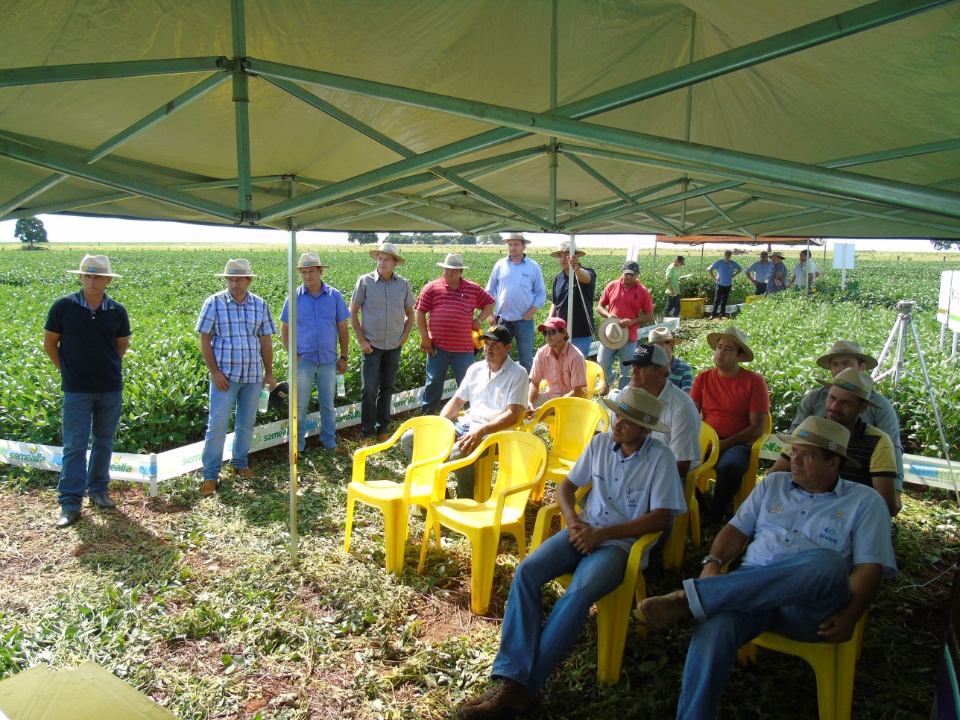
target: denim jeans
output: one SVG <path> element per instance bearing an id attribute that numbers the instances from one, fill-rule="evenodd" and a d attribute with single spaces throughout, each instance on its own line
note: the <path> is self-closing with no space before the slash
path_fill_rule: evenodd
<path id="1" fill-rule="evenodd" d="M 664 315 L 666 317 L 677 317 L 680 315 L 681 303 L 681 298 L 679 294 L 677 295 L 666 295 L 666 307 Z"/>
<path id="2" fill-rule="evenodd" d="M 228 391 L 220 391 L 211 381 L 210 388 L 210 404 L 208 421 L 202 458 L 203 467 L 202 472 L 203 479 L 216 481 L 219 476 L 223 458 L 223 449 L 231 415 L 235 413 L 233 448 L 231 452 L 231 464 L 237 468 L 248 468 L 247 455 L 252 441 L 253 431 L 262 383 L 240 383 L 231 381 Z"/>
<path id="3" fill-rule="evenodd" d="M 448 367 L 452 367 L 457 384 L 461 383 L 467 371 L 474 361 L 474 353 L 468 352 L 450 352 L 434 346 L 435 355 L 426 357 L 426 378 L 421 405 L 421 414 L 436 414 L 439 409 L 443 392 L 443 385 L 445 381 Z"/>
<path id="4" fill-rule="evenodd" d="M 370 354 L 361 354 L 361 425 L 364 438 L 387 433 L 392 415 L 392 396 L 401 356 L 401 346 L 391 350 L 382 350 L 374 347 Z"/>
<path id="5" fill-rule="evenodd" d="M 716 285 L 712 314 L 713 317 L 717 317 L 727 313 L 726 307 L 732 287 L 732 285 L 720 285 Z"/>
<path id="6" fill-rule="evenodd" d="M 739 648 L 764 631 L 770 630 L 794 640 L 806 642 L 822 641 L 817 632 L 819 623 L 850 602 L 848 567 L 841 554 L 828 549 L 817 548 L 800 552 L 786 560 L 763 567 L 742 567 L 728 574 L 701 579 L 683 580 L 689 605 L 699 624 L 692 637 L 685 662 L 677 718 L 685 720 L 712 720 L 716 715 L 722 690 Z"/>
<path id="7" fill-rule="evenodd" d="M 571 338 L 570 342 L 581 351 L 585 359 L 589 357 L 593 338 L 592 336 L 584 336 L 586 337 Z"/>
<path id="8" fill-rule="evenodd" d="M 534 320 L 501 321 L 498 317 L 498 323 L 507 326 L 510 330 L 513 336 L 513 345 L 516 351 L 518 363 L 524 367 L 528 375 L 532 369 L 533 359 L 534 335 Z"/>
<path id="9" fill-rule="evenodd" d="M 728 448 L 721 453 L 715 467 L 716 479 L 713 494 L 713 503 L 712 507 L 713 521 L 720 521 L 728 506 L 730 506 L 742 482 L 743 475 L 746 471 L 749 464 L 752 444 L 738 444 Z"/>
<path id="10" fill-rule="evenodd" d="M 315 384 L 316 385 L 320 417 L 320 427 L 319 438 L 324 448 L 329 449 L 336 447 L 336 413 L 334 403 L 336 384 L 336 362 L 328 363 L 318 363 L 300 359 L 297 366 L 298 389 L 297 406 L 298 436 L 298 449 L 301 453 L 305 447 L 305 440 L 308 429 L 305 419 L 309 402 Z"/>
<path id="11" fill-rule="evenodd" d="M 64 511 L 81 509 L 83 494 L 97 495 L 107 493 L 109 481 L 109 472 L 114 438 L 122 409 L 122 391 L 103 393 L 87 393 L 65 392 L 63 400 L 62 423 L 63 457 L 58 489 L 58 502 Z M 89 462 L 87 458 L 87 448 L 93 434 Z"/>
<path id="12" fill-rule="evenodd" d="M 631 374 L 629 366 L 624 366 L 623 362 L 632 358 L 638 345 L 638 341 L 628 341 L 620 350 L 613 350 L 601 345 L 598 355 L 598 362 L 603 369 L 607 384 L 612 389 L 616 388 L 621 389 L 630 383 Z M 613 367 L 614 361 L 618 356 L 620 360 L 620 376 L 618 381 L 613 373 Z"/>
<path id="13" fill-rule="evenodd" d="M 518 565 L 510 588 L 502 625 L 501 644 L 492 669 L 492 676 L 512 679 L 525 686 L 531 698 L 537 693 L 585 626 L 592 605 L 619 585 L 623 580 L 628 554 L 619 547 L 601 546 L 588 555 L 582 555 L 570 542 L 565 528 L 547 540 Z M 542 588 L 544 584 L 564 574 L 573 572 L 571 584 L 556 603 L 547 618 L 543 622 Z"/>

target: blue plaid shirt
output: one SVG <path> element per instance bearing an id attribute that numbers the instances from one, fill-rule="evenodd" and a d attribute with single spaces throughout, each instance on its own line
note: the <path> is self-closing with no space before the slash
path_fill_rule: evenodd
<path id="1" fill-rule="evenodd" d="M 198 333 L 212 335 L 212 347 L 217 364 L 228 380 L 241 383 L 263 382 L 260 337 L 276 333 L 276 326 L 266 302 L 260 297 L 248 292 L 243 302 L 238 304 L 230 294 L 229 290 L 225 289 L 205 299 L 195 329 Z"/>

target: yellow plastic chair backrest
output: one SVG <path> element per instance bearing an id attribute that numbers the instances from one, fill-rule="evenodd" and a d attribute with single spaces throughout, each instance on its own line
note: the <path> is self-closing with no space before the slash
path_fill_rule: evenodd
<path id="1" fill-rule="evenodd" d="M 763 445 L 769 437 L 772 431 L 772 417 L 770 413 L 767 413 L 767 419 L 764 433 L 758 438 L 754 442 L 751 447 L 750 461 L 742 479 L 741 484 L 734 499 L 734 512 L 743 503 L 752 491 L 756 484 L 760 453 Z"/>
<path id="2" fill-rule="evenodd" d="M 604 384 L 604 377 L 602 368 L 598 363 L 588 360 L 586 362 L 587 386 L 587 393 L 591 396 L 597 394 Z"/>

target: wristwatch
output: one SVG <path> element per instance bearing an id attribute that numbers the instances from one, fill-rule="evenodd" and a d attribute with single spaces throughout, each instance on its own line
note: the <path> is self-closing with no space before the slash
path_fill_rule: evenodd
<path id="1" fill-rule="evenodd" d="M 716 562 L 722 567 L 723 563 L 722 559 L 716 555 L 708 554 L 702 561 L 702 566 L 705 566 L 711 562 Z"/>

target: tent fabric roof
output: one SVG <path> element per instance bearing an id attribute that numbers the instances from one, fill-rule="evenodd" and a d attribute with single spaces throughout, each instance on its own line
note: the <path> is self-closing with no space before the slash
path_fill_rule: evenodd
<path id="1" fill-rule="evenodd" d="M 0 218 L 57 212 L 308 229 L 491 232 L 508 229 L 558 232 L 704 234 L 799 237 L 960 237 L 960 5 L 944 0 L 774 0 L 712 0 L 529 0 L 382 0 L 367 3 L 348 0 L 128 0 L 8 0 L 0 6 Z"/>
<path id="2" fill-rule="evenodd" d="M 656 242 L 662 244 L 704 245 L 708 244 L 767 245 L 801 245 L 822 246 L 822 241 L 810 238 L 766 236 L 755 240 L 741 236 L 725 235 L 707 235 L 673 236 L 656 235 Z"/>

